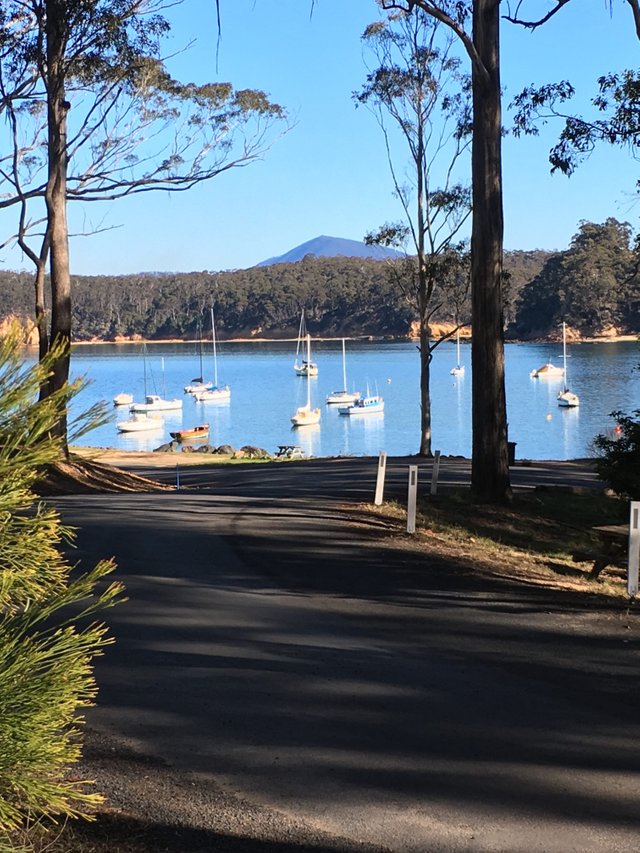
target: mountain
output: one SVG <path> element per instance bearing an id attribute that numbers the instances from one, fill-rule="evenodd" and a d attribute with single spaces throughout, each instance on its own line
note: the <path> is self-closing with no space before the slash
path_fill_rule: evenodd
<path id="1" fill-rule="evenodd" d="M 322 235 L 308 241 L 279 256 L 270 258 L 255 265 L 261 267 L 281 263 L 292 263 L 300 261 L 307 255 L 312 255 L 320 257 L 334 257 L 338 256 L 366 258 L 381 260 L 389 258 L 400 257 L 400 253 L 392 249 L 378 246 L 368 246 L 364 242 L 342 238 L 331 237 Z"/>

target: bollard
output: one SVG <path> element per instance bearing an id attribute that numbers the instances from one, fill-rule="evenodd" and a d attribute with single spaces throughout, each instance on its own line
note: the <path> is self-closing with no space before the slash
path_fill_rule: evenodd
<path id="1" fill-rule="evenodd" d="M 179 466 L 180 465 L 176 464 L 176 491 L 180 491 L 180 481 Z"/>
<path id="2" fill-rule="evenodd" d="M 433 464 L 431 486 L 431 495 L 436 495 L 437 493 L 438 482 L 440 461 L 440 456 L 441 454 L 439 450 L 436 450 L 434 454 L 434 459 Z"/>
<path id="3" fill-rule="evenodd" d="M 640 563 L 640 501 L 631 501 L 630 508 L 629 540 L 628 551 L 628 568 L 627 585 L 628 595 L 633 598 L 638 594 L 639 573 Z"/>
<path id="4" fill-rule="evenodd" d="M 383 501 L 384 484 L 385 480 L 387 455 L 383 450 L 379 456 L 375 495 L 374 500 L 374 505 L 381 505 Z"/>
<path id="5" fill-rule="evenodd" d="M 407 505 L 407 532 L 412 534 L 415 533 L 416 505 L 417 492 L 418 470 L 418 466 L 409 466 L 408 502 Z"/>

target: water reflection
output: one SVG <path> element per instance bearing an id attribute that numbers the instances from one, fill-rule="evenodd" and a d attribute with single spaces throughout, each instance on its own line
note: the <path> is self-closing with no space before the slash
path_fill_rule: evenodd
<path id="1" fill-rule="evenodd" d="M 321 428 L 320 424 L 313 424 L 292 430 L 292 443 L 298 444 L 302 449 L 306 456 L 318 456 L 321 452 Z"/>

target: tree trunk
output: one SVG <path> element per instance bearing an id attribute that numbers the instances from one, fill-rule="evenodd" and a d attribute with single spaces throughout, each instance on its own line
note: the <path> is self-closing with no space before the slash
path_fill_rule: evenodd
<path id="1" fill-rule="evenodd" d="M 62 345 L 62 351 L 54 366 L 49 389 L 54 392 L 64 387 L 68 380 L 70 364 L 71 312 L 68 231 L 66 209 L 67 155 L 67 113 L 70 106 L 66 100 L 64 59 L 66 43 L 66 25 L 65 4 L 59 0 L 46 0 L 46 10 L 47 66 L 46 70 L 48 125 L 48 181 L 46 193 L 49 238 L 51 295 L 51 331 L 50 340 L 53 345 Z M 66 416 L 59 425 L 61 435 L 66 439 Z"/>
<path id="2" fill-rule="evenodd" d="M 430 387 L 430 364 L 431 360 L 430 347 L 430 330 L 428 320 L 428 306 L 427 285 L 423 269 L 419 273 L 420 278 L 418 302 L 420 323 L 420 402 L 421 406 L 420 437 L 420 448 L 419 455 L 427 457 L 432 457 L 432 443 Z"/>
<path id="3" fill-rule="evenodd" d="M 472 267 L 472 416 L 473 437 L 472 458 L 472 490 L 479 499 L 492 502 L 507 501 L 511 495 L 508 470 L 502 293 L 503 224 L 501 158 L 501 104 L 500 85 L 499 14 L 500 0 L 473 0 L 473 42 L 489 77 L 482 77 L 476 64 L 472 65 L 473 85 L 473 135 L 472 158 L 473 210 L 471 249 Z"/>

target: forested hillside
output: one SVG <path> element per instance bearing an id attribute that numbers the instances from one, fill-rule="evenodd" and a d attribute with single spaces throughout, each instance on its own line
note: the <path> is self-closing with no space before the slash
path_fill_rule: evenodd
<path id="1" fill-rule="evenodd" d="M 165 274 L 143 273 L 124 276 L 73 276 L 73 325 L 75 341 L 112 340 L 137 336 L 152 339 L 196 337 L 199 324 L 209 328 L 209 307 L 214 303 L 219 337 L 295 337 L 302 308 L 305 312 L 310 333 L 320 336 L 408 336 L 417 311 L 398 280 L 399 263 L 347 257 L 324 258 L 308 255 L 302 261 L 218 273 L 200 272 Z M 602 225 L 584 222 L 567 252 L 508 252 L 505 257 L 504 309 L 508 337 L 544 337 L 555 329 L 562 319 L 587 336 L 614 325 L 620 333 L 640 332 L 640 300 L 629 226 L 610 219 Z M 33 314 L 33 286 L 31 273 L 0 272 L 0 318 L 14 315 L 26 320 Z M 439 294 L 433 303 L 441 305 L 432 319 L 441 322 L 453 321 L 453 306 L 448 304 L 446 294 Z"/>

